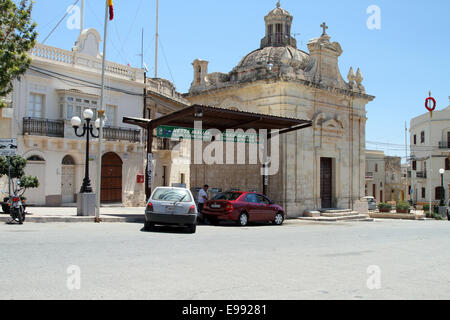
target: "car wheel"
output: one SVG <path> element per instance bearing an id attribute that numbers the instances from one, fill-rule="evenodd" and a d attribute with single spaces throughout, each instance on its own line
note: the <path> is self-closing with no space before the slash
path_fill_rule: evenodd
<path id="1" fill-rule="evenodd" d="M 284 218 L 283 214 L 279 212 L 280 213 L 277 213 L 273 222 L 274 225 L 278 225 L 279 226 L 283 224 L 284 222 Z"/>
<path id="2" fill-rule="evenodd" d="M 188 229 L 189 233 L 195 234 L 196 233 L 196 229 L 197 225 L 192 225 L 188 226 Z"/>
<path id="3" fill-rule="evenodd" d="M 239 226 L 240 226 L 244 227 L 248 225 L 248 214 L 246 213 L 242 213 L 239 217 L 238 222 L 237 222 Z"/>

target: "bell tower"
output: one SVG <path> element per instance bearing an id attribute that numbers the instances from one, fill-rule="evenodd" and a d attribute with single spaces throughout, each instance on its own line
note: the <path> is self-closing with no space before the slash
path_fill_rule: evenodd
<path id="1" fill-rule="evenodd" d="M 291 35 L 291 29 L 293 17 L 289 12 L 281 7 L 280 1 L 278 1 L 275 9 L 272 10 L 265 18 L 265 37 L 261 41 L 261 49 L 267 47 L 272 46 L 276 47 L 283 46 L 291 46 L 295 48 L 297 47 L 296 41 Z"/>

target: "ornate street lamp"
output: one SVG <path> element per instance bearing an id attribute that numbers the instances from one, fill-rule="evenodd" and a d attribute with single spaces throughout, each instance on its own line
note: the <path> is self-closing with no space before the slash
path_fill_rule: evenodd
<path id="1" fill-rule="evenodd" d="M 85 122 L 82 129 L 83 129 L 82 133 L 78 133 L 78 130 L 82 124 L 82 120 L 78 117 L 72 117 L 71 123 L 77 137 L 82 137 L 86 136 L 86 155 L 85 174 L 85 178 L 84 178 L 80 193 L 82 194 L 87 193 L 92 193 L 93 191 L 91 186 L 91 182 L 89 176 L 89 149 L 90 137 L 97 138 L 100 136 L 94 134 L 93 127 L 91 123 L 94 114 L 92 110 L 87 109 L 83 111 L 83 115 Z M 95 127 L 98 129 L 100 126 L 100 119 L 95 120 Z"/>

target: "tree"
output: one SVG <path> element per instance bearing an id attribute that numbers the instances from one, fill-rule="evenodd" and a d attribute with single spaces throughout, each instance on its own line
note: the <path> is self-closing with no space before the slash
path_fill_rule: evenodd
<path id="1" fill-rule="evenodd" d="M 31 20 L 31 13 L 34 2 L 27 0 L 23 0 L 17 5 L 11 0 L 0 0 L 0 108 L 7 106 L 3 100 L 13 89 L 13 80 L 18 79 L 25 73 L 31 62 L 28 52 L 35 46 L 37 35 L 35 29 L 37 25 Z"/>
<path id="2" fill-rule="evenodd" d="M 10 158 L 10 170 L 8 167 L 8 160 L 6 157 L 0 156 L 0 178 L 5 175 L 8 176 L 10 171 L 10 177 L 12 181 L 13 191 L 15 193 L 20 193 L 24 194 L 27 189 L 38 188 L 39 186 L 39 182 L 37 177 L 25 176 L 24 170 L 27 164 L 27 160 L 19 156 L 15 156 Z M 20 181 L 20 183 L 17 182 Z"/>

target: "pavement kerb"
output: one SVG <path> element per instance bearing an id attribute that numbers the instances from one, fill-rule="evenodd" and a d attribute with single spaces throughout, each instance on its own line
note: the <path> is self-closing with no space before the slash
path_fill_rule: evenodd
<path id="1" fill-rule="evenodd" d="M 95 223 L 95 217 L 89 217 L 67 216 L 27 216 L 25 222 L 28 223 Z M 144 217 L 122 217 L 104 216 L 100 216 L 102 222 L 107 223 L 144 223 Z M 2 215 L 0 218 L 0 223 L 6 223 L 11 220 L 9 215 Z"/>

